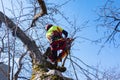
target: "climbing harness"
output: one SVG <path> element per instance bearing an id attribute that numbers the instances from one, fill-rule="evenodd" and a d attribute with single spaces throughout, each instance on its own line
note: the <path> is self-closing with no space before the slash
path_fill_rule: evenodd
<path id="1" fill-rule="evenodd" d="M 51 46 L 51 50 L 53 50 L 57 51 L 62 50 L 61 54 L 60 52 L 58 58 L 57 57 L 57 62 L 62 62 L 63 57 L 64 59 L 62 64 L 62 68 L 64 65 L 68 55 L 70 52 L 71 45 L 74 39 L 70 38 L 65 38 L 67 39 L 62 38 L 60 39 L 59 39 L 55 41 L 50 44 Z"/>

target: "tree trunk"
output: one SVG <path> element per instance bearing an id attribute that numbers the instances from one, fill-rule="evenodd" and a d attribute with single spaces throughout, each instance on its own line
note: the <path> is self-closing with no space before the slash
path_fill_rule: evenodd
<path id="1" fill-rule="evenodd" d="M 47 68 L 51 69 L 55 69 L 56 68 L 55 65 L 51 64 L 51 63 L 46 61 L 41 52 L 38 48 L 34 40 L 32 40 L 19 28 L 21 27 L 19 27 L 10 19 L 4 14 L 1 12 L 0 13 L 0 21 L 4 23 L 5 23 L 6 27 L 7 27 L 11 30 L 14 37 L 16 36 L 25 44 L 27 48 L 30 52 L 30 53 L 32 60 L 32 75 L 31 80 L 44 80 L 42 79 L 46 80 L 50 79 L 51 80 L 72 80 L 65 77 L 59 75 L 55 73 L 54 74 L 47 74 L 48 72 L 47 73 Z M 62 72 L 57 71 L 59 74 Z M 56 72 L 56 70 L 54 71 L 55 72 Z M 48 50 L 47 52 L 49 52 Z"/>

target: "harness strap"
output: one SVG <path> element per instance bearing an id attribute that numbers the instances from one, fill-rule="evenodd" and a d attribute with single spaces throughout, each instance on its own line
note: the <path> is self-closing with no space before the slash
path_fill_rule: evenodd
<path id="1" fill-rule="evenodd" d="M 63 39 L 59 39 L 55 41 L 50 44 L 52 49 L 53 50 L 58 51 L 56 50 L 61 50 L 65 49 L 66 45 L 66 41 L 62 38 Z"/>

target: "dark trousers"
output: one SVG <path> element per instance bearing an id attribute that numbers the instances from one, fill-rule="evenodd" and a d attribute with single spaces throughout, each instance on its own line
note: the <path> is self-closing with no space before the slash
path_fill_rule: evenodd
<path id="1" fill-rule="evenodd" d="M 57 51 L 52 50 L 51 58 L 52 57 L 53 58 L 53 62 L 57 60 Z"/>

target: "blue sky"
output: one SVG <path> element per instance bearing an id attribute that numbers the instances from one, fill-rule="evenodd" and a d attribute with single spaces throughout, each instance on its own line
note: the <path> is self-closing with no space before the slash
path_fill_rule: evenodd
<path id="1" fill-rule="evenodd" d="M 97 19 L 97 13 L 94 11 L 98 10 L 98 8 L 104 5 L 106 0 L 91 0 L 93 1 L 89 0 L 72 0 L 71 2 L 67 4 L 68 5 L 62 8 L 62 9 L 66 11 L 64 13 L 71 18 L 74 17 L 76 17 L 79 25 L 82 24 L 83 21 L 89 20 L 88 26 L 90 27 L 84 29 L 78 34 L 79 36 L 88 38 L 92 40 L 96 40 L 103 36 L 103 33 L 98 33 L 97 35 L 96 30 L 96 23 L 97 22 L 93 21 Z M 98 64 L 101 64 L 99 65 L 103 67 L 101 68 L 107 68 L 114 67 L 120 65 L 119 59 L 120 53 L 119 55 L 120 51 L 120 48 L 115 48 L 107 44 L 105 46 L 102 50 L 100 54 L 98 56 L 98 52 L 100 48 L 103 43 L 100 43 L 96 45 L 97 44 L 92 43 L 89 41 L 85 41 L 81 39 L 78 40 L 80 40 L 79 42 L 81 43 L 76 43 L 76 46 L 78 50 L 74 50 L 76 51 L 72 53 L 76 56 L 79 56 L 79 58 L 89 65 L 94 65 L 94 66 Z M 120 1 L 118 0 L 113 0 L 117 2 L 113 3 L 117 6 L 119 6 L 118 3 L 120 3 Z"/>
<path id="2" fill-rule="evenodd" d="M 84 21 L 88 21 L 90 22 L 86 25 L 90 27 L 84 29 L 76 35 L 80 35 L 79 36 L 88 38 L 92 40 L 96 40 L 96 39 L 100 38 L 101 34 L 104 34 L 102 33 L 98 33 L 97 35 L 96 30 L 96 23 L 94 23 L 94 21 L 97 17 L 97 15 L 94 11 L 100 7 L 104 5 L 106 0 L 71 0 L 70 2 L 61 8 L 60 8 L 66 16 L 70 17 L 70 21 L 71 20 L 74 18 L 78 19 L 77 20 L 77 25 L 81 25 Z M 101 64 L 99 65 L 103 68 L 115 67 L 114 66 L 120 65 L 119 59 L 120 53 L 120 48 L 115 48 L 111 46 L 107 45 L 109 44 L 105 45 L 105 46 L 102 50 L 100 54 L 98 56 L 98 52 L 102 44 L 102 43 L 97 44 L 93 43 L 89 42 L 91 41 L 84 40 L 80 38 L 76 40 L 75 45 L 73 48 L 73 55 L 77 56 L 79 58 L 87 64 L 91 66 L 96 66 L 97 64 Z M 10 0 L 3 0 L 4 4 L 5 4 L 4 7 L 12 8 L 11 7 L 11 5 L 9 5 Z M 116 1 L 115 5 L 120 7 L 120 0 L 113 0 Z M 2 5 L 1 4 L 0 6 L 0 11 L 4 12 L 3 11 Z M 66 27 L 63 27 L 67 30 L 69 30 Z M 9 16 L 9 15 L 7 12 L 6 14 Z M 65 23 L 61 23 L 63 24 L 65 25 Z M 0 5 L 1 3 L 1 1 L 0 0 Z M 67 32 L 71 33 L 69 31 Z M 50 0 L 52 1 L 54 0 Z M 61 0 L 63 1 L 65 0 Z"/>
<path id="3" fill-rule="evenodd" d="M 77 33 L 77 36 L 84 37 L 85 37 L 91 40 L 96 40 L 102 37 L 103 37 L 103 33 L 101 30 L 98 34 L 96 31 L 96 25 L 97 25 L 95 21 L 93 21 L 97 19 L 97 17 L 98 17 L 96 12 L 95 11 L 97 10 L 104 5 L 105 5 L 105 4 L 107 0 L 71 0 L 70 2 L 61 8 L 61 9 L 65 15 L 69 17 L 71 21 L 72 20 L 74 19 L 72 18 L 76 18 L 77 20 L 77 25 L 81 25 L 84 21 L 88 21 L 90 22 L 86 25 L 90 27 L 84 29 L 80 31 L 78 35 Z M 101 43 L 96 44 L 86 40 L 84 40 L 80 38 L 76 40 L 75 45 L 73 48 L 72 54 L 76 56 L 86 63 L 87 64 L 91 66 L 97 66 L 99 65 L 101 70 L 104 69 L 102 70 L 106 69 L 110 69 L 112 67 L 120 66 L 119 58 L 120 54 L 120 46 L 119 48 L 115 48 L 111 45 L 109 43 L 105 45 L 105 46 L 102 50 L 100 54 L 98 56 L 98 52 L 103 44 L 103 42 Z M 115 1 L 114 4 L 115 5 L 119 7 L 120 7 L 120 0 L 113 0 Z M 63 27 L 67 30 L 69 31 L 67 27 L 61 26 Z M 67 23 L 63 23 L 61 24 L 65 24 Z M 59 4 L 58 2 L 57 4 Z M 71 33 L 70 31 L 69 33 Z"/>
<path id="4" fill-rule="evenodd" d="M 102 43 L 98 44 L 98 45 L 90 43 L 92 42 L 87 42 L 85 43 L 81 43 L 80 45 L 80 49 L 79 53 L 78 53 L 81 59 L 90 65 L 91 65 L 99 64 L 100 63 L 103 67 L 108 68 L 112 66 L 115 66 L 119 64 L 120 66 L 119 58 L 120 54 L 119 53 L 120 48 L 109 47 L 110 46 L 106 45 L 105 46 L 102 50 L 100 54 L 98 56 L 97 54 L 100 48 L 100 45 L 102 45 Z M 91 0 L 93 1 L 87 0 L 75 0 L 76 4 L 80 3 L 78 4 L 80 5 L 76 5 L 81 9 L 77 9 L 77 12 L 80 17 L 80 21 L 82 16 L 83 20 L 90 20 L 89 24 L 87 24 L 91 27 L 87 29 L 86 29 L 85 34 L 83 30 L 84 35 L 81 36 L 87 37 L 92 40 L 94 40 L 98 38 L 99 38 L 99 34 L 101 36 L 100 34 L 104 34 L 102 33 L 97 34 L 95 33 L 95 29 L 96 23 L 95 25 L 93 19 L 94 21 L 97 17 L 95 12 L 93 12 L 97 9 L 99 8 L 97 7 L 103 6 L 105 4 L 105 0 Z M 117 1 L 119 1 L 116 3 L 120 3 L 120 1 L 116 0 Z"/>

